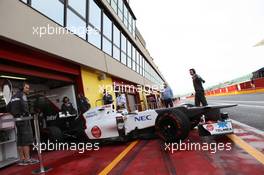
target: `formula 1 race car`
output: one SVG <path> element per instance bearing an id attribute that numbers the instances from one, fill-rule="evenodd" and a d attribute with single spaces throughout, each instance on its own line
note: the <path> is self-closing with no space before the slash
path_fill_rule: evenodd
<path id="1" fill-rule="evenodd" d="M 159 137 L 166 142 L 177 142 L 188 137 L 190 130 L 197 126 L 200 136 L 228 134 L 233 132 L 232 125 L 226 113 L 221 113 L 219 109 L 237 106 L 235 105 L 211 105 L 203 107 L 195 107 L 190 104 L 183 104 L 173 108 L 153 109 L 139 112 L 137 111 L 130 113 L 123 110 L 116 111 L 113 107 L 113 105 L 106 105 L 89 110 L 81 115 L 77 114 L 71 115 L 62 115 L 51 100 L 44 96 L 36 94 L 31 94 L 29 100 L 35 103 L 31 108 L 37 107 L 35 111 L 43 111 L 34 114 L 38 114 L 40 122 L 41 140 L 62 141 L 75 139 L 77 141 L 82 141 L 88 137 L 89 141 L 126 141 L 132 138 L 146 138 L 154 135 Z M 3 85 L 3 94 L 6 105 L 10 102 L 12 95 L 12 86 L 11 82 L 8 82 Z M 83 116 L 84 120 L 80 117 Z"/>
<path id="2" fill-rule="evenodd" d="M 237 105 L 213 105 L 202 107 L 195 107 L 190 104 L 183 104 L 172 108 L 154 109 L 138 112 L 129 113 L 122 111 L 117 111 L 113 109 L 112 105 L 106 105 L 101 107 L 97 107 L 88 111 L 83 114 L 85 120 L 86 126 L 85 132 L 89 139 L 99 141 L 105 140 L 112 141 L 125 141 L 130 138 L 135 138 L 139 137 L 143 134 L 150 133 L 154 134 L 166 142 L 177 142 L 187 138 L 191 129 L 197 126 L 200 136 L 215 135 L 220 135 L 233 133 L 231 121 L 228 118 L 228 114 L 220 112 L 220 109 L 236 106 Z"/>

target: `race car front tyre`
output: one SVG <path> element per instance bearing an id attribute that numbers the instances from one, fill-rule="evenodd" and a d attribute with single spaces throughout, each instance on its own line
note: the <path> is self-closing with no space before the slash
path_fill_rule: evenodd
<path id="1" fill-rule="evenodd" d="M 182 112 L 178 110 L 175 110 L 171 111 L 163 112 L 158 118 L 155 126 L 157 134 L 164 142 L 170 143 L 174 142 L 178 142 L 187 138 L 189 134 L 191 126 L 191 124 L 187 116 Z"/>

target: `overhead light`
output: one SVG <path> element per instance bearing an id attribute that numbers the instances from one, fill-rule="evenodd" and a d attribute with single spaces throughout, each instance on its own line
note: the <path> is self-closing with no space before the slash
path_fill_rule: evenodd
<path id="1" fill-rule="evenodd" d="M 3 78 L 13 79 L 22 80 L 26 80 L 26 78 L 20 77 L 11 76 L 1 75 L 0 77 Z"/>

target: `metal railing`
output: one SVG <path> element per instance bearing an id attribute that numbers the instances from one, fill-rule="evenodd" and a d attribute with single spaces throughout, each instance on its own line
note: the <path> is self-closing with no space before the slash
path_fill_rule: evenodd
<path id="1" fill-rule="evenodd" d="M 45 173 L 52 170 L 52 168 L 46 167 L 44 167 L 44 164 L 41 152 L 40 151 L 40 135 L 39 122 L 38 115 L 34 115 L 33 118 L 30 114 L 28 117 L 24 117 L 8 119 L 4 119 L 0 120 L 0 123 L 13 122 L 30 121 L 33 119 L 34 125 L 35 135 L 37 151 L 38 155 L 39 163 L 39 169 L 34 170 L 33 169 L 32 174 L 40 174 Z"/>

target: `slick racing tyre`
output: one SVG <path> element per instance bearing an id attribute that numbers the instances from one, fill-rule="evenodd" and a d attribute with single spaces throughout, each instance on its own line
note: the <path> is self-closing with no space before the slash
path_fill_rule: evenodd
<path id="1" fill-rule="evenodd" d="M 178 110 L 173 110 L 175 111 L 168 111 L 161 114 L 160 115 L 156 122 L 155 128 L 156 128 L 157 135 L 164 141 L 168 143 L 177 142 L 178 142 L 187 138 L 189 134 L 191 126 L 190 122 L 186 115 L 182 112 Z"/>

